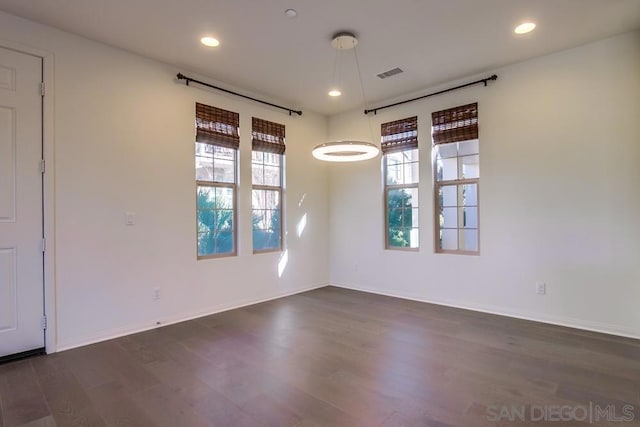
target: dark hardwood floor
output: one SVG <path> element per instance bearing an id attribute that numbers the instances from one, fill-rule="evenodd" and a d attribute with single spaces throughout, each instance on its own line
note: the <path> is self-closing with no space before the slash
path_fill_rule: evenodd
<path id="1" fill-rule="evenodd" d="M 68 351 L 0 365 L 0 427 L 85 425 L 190 426 L 475 426 L 544 425 L 567 426 L 607 425 L 640 426 L 640 341 L 329 287 Z M 618 419 L 612 423 L 580 421 L 584 414 L 575 407 L 596 407 L 610 410 L 599 418 Z M 552 405 L 563 405 L 571 421 L 553 422 L 555 413 Z M 507 412 L 525 407 L 525 421 L 506 417 Z M 535 420 L 544 410 L 548 419 Z"/>

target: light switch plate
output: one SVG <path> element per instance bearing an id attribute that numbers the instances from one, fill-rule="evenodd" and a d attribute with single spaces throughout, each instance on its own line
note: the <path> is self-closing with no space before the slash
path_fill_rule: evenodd
<path id="1" fill-rule="evenodd" d="M 126 212 L 125 217 L 126 217 L 125 224 L 129 226 L 135 225 L 135 221 L 136 213 L 134 212 Z"/>

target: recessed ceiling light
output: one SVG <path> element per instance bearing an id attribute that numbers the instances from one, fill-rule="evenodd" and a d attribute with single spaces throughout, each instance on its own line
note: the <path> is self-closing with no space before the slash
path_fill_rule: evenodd
<path id="1" fill-rule="evenodd" d="M 285 16 L 289 18 L 295 18 L 297 15 L 297 11 L 294 9 L 289 9 L 285 10 Z"/>
<path id="2" fill-rule="evenodd" d="M 340 91 L 336 89 L 333 89 L 328 92 L 328 93 L 329 96 L 333 97 L 337 97 L 341 95 L 341 91 Z"/>
<path id="3" fill-rule="evenodd" d="M 514 32 L 517 34 L 524 34 L 528 33 L 532 31 L 536 28 L 536 24 L 532 22 L 525 22 L 515 27 Z"/>
<path id="4" fill-rule="evenodd" d="M 215 47 L 219 46 L 220 42 L 215 38 L 208 36 L 204 36 L 206 37 L 202 37 L 201 40 L 200 40 L 203 45 L 210 47 Z"/>

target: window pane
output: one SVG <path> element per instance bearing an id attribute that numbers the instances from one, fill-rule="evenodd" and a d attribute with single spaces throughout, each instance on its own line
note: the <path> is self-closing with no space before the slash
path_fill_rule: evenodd
<path id="1" fill-rule="evenodd" d="M 233 209 L 233 188 L 217 187 L 215 188 L 216 208 L 219 209 Z"/>
<path id="2" fill-rule="evenodd" d="M 226 160 L 214 159 L 213 180 L 219 182 L 231 183 L 235 182 L 235 160 Z"/>
<path id="3" fill-rule="evenodd" d="M 439 219 L 440 223 L 440 227 L 447 228 L 458 228 L 458 208 L 451 207 L 449 208 L 440 208 L 440 217 Z"/>
<path id="4" fill-rule="evenodd" d="M 419 245 L 418 232 L 418 220 L 419 220 L 417 204 L 418 204 L 418 194 L 417 189 L 411 188 L 407 189 L 391 189 L 387 190 L 387 223 L 388 243 L 389 247 L 410 247 L 417 248 Z"/>
<path id="5" fill-rule="evenodd" d="M 282 165 L 281 164 L 282 155 L 271 153 L 264 153 L 264 163 L 267 165 L 278 166 Z"/>
<path id="6" fill-rule="evenodd" d="M 213 209 L 215 202 L 215 187 L 202 186 L 198 186 L 197 191 L 197 206 L 199 209 L 204 208 Z"/>
<path id="7" fill-rule="evenodd" d="M 402 172 L 402 164 L 388 162 L 386 172 L 387 174 L 386 179 L 386 184 L 391 185 L 403 184 L 401 172 Z"/>
<path id="8" fill-rule="evenodd" d="M 463 203 L 461 203 L 465 206 L 477 206 L 478 204 L 477 184 L 466 184 L 462 186 L 463 188 L 463 195 L 462 193 Z"/>
<path id="9" fill-rule="evenodd" d="M 234 249 L 233 234 L 231 231 L 217 233 L 213 232 L 198 233 L 198 256 L 204 256 L 211 255 L 232 253 Z"/>
<path id="10" fill-rule="evenodd" d="M 473 251 L 478 251 L 478 229 L 466 229 L 464 230 L 460 230 L 460 250 Z"/>
<path id="11" fill-rule="evenodd" d="M 265 242 L 267 239 L 266 233 L 267 233 L 265 229 L 256 228 L 254 225 L 253 234 L 253 250 L 256 251 L 264 250 L 265 246 Z"/>
<path id="12" fill-rule="evenodd" d="M 280 186 L 281 181 L 280 180 L 280 166 L 264 166 L 264 181 L 263 185 L 274 186 Z"/>
<path id="13" fill-rule="evenodd" d="M 198 255 L 203 256 L 210 255 L 215 253 L 215 242 L 214 233 L 207 232 L 205 233 L 198 233 Z"/>
<path id="14" fill-rule="evenodd" d="M 266 190 L 254 190 L 256 189 L 252 190 L 252 208 L 255 209 L 262 209 L 266 208 L 266 200 L 265 202 L 266 194 Z"/>
<path id="15" fill-rule="evenodd" d="M 270 230 L 270 234 L 266 243 L 265 248 L 272 249 L 280 249 L 282 246 L 280 229 L 272 229 L 274 230 Z"/>
<path id="16" fill-rule="evenodd" d="M 195 152 L 196 156 L 213 158 L 213 146 L 209 144 L 201 143 L 196 142 L 195 148 Z"/>
<path id="17" fill-rule="evenodd" d="M 460 156 L 463 156 L 473 154 L 479 154 L 479 142 L 476 138 L 475 140 L 470 140 L 458 143 L 458 152 Z"/>
<path id="18" fill-rule="evenodd" d="M 457 156 L 457 143 L 451 143 L 447 144 L 440 144 L 435 146 L 436 154 L 437 158 L 448 158 Z"/>
<path id="19" fill-rule="evenodd" d="M 405 163 L 412 162 L 418 162 L 419 160 L 418 155 L 419 157 L 419 153 L 418 149 L 412 149 L 410 150 L 406 150 L 401 152 L 403 156 L 403 160 Z"/>
<path id="20" fill-rule="evenodd" d="M 280 195 L 279 191 L 271 190 L 265 190 L 265 207 L 268 209 L 277 209 L 280 203 L 279 202 L 279 195 Z"/>
<path id="21" fill-rule="evenodd" d="M 264 153 L 260 151 L 253 151 L 252 149 L 252 162 L 262 164 L 264 160 Z"/>
<path id="22" fill-rule="evenodd" d="M 210 157 L 196 156 L 195 160 L 196 174 L 196 180 L 211 181 L 213 180 L 213 159 Z"/>
<path id="23" fill-rule="evenodd" d="M 280 249 L 281 247 L 280 215 L 279 211 L 253 211 L 253 251 Z"/>
<path id="24" fill-rule="evenodd" d="M 408 163 L 404 164 L 404 184 L 413 184 L 418 182 L 419 178 L 419 165 L 416 161 L 412 163 Z"/>
<path id="25" fill-rule="evenodd" d="M 264 166 L 261 164 L 252 164 L 252 184 L 255 185 L 264 185 Z"/>
<path id="26" fill-rule="evenodd" d="M 389 228 L 388 235 L 388 243 L 390 247 L 410 247 L 411 233 L 412 228 L 408 227 L 404 227 L 402 228 Z"/>
<path id="27" fill-rule="evenodd" d="M 478 228 L 478 207 L 465 207 L 463 208 L 459 208 L 462 222 L 461 226 L 465 228 Z"/>
<path id="28" fill-rule="evenodd" d="M 419 246 L 419 229 L 414 227 L 415 228 L 410 229 L 410 232 L 409 247 L 414 248 L 418 248 Z"/>
<path id="29" fill-rule="evenodd" d="M 236 150 L 231 148 L 222 147 L 214 145 L 213 146 L 212 145 L 213 149 L 213 155 L 216 159 L 235 160 L 235 154 Z"/>
<path id="30" fill-rule="evenodd" d="M 216 254 L 232 253 L 234 249 L 233 244 L 234 216 L 233 198 L 234 190 L 231 188 L 225 188 L 210 186 L 198 186 L 197 191 L 197 217 L 198 239 L 198 255 L 202 256 Z"/>
<path id="31" fill-rule="evenodd" d="M 401 152 L 395 151 L 397 152 L 393 152 L 386 154 L 385 155 L 385 156 L 387 160 L 387 164 L 390 165 L 402 164 L 403 163 L 405 158 L 404 157 L 403 152 Z"/>
<path id="32" fill-rule="evenodd" d="M 264 229 L 268 227 L 266 227 L 265 218 L 265 210 L 255 209 L 252 212 L 252 219 L 253 229 Z"/>
<path id="33" fill-rule="evenodd" d="M 226 231 L 224 232 L 220 232 L 216 237 L 215 245 L 216 243 L 215 252 L 217 254 L 221 254 L 233 252 L 233 233 L 230 231 Z"/>
<path id="34" fill-rule="evenodd" d="M 460 157 L 459 160 L 461 165 L 462 177 L 468 179 L 475 178 L 479 178 L 479 155 L 473 155 L 469 156 Z"/>
<path id="35" fill-rule="evenodd" d="M 233 230 L 233 210 L 229 209 L 224 209 L 222 210 L 217 210 L 213 211 L 215 216 L 215 220 L 214 225 L 215 223 L 217 231 L 222 231 L 229 232 Z"/>
<path id="36" fill-rule="evenodd" d="M 458 250 L 458 229 L 441 229 L 440 232 L 441 239 L 440 242 L 440 249 L 445 250 Z"/>
<path id="37" fill-rule="evenodd" d="M 407 207 L 419 207 L 419 202 L 418 189 L 416 188 L 406 188 L 408 189 L 404 189 L 404 193 L 405 201 Z"/>
<path id="38" fill-rule="evenodd" d="M 419 224 L 419 209 L 417 208 L 413 208 L 411 214 L 411 222 L 408 224 L 406 225 L 411 225 L 412 227 L 417 228 Z"/>
<path id="39" fill-rule="evenodd" d="M 272 211 L 271 222 L 269 225 L 270 229 L 278 231 L 278 234 L 280 234 L 281 226 L 281 209 L 277 209 Z"/>
<path id="40" fill-rule="evenodd" d="M 437 161 L 437 174 L 436 176 L 438 181 L 442 181 L 453 180 L 458 179 L 458 168 L 457 159 L 455 158 L 439 159 Z"/>
<path id="41" fill-rule="evenodd" d="M 458 206 L 457 189 L 458 187 L 455 185 L 445 185 L 439 187 L 440 206 Z"/>

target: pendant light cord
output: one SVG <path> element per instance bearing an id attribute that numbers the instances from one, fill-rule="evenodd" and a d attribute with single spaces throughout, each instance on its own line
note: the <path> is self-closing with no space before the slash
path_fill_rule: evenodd
<path id="1" fill-rule="evenodd" d="M 353 47 L 358 76 L 359 80 L 364 107 L 365 112 L 367 108 L 367 103 L 362 77 L 359 60 L 356 46 L 354 41 L 354 47 Z M 372 144 L 374 141 L 373 130 L 370 117 L 367 114 L 368 127 L 369 127 L 370 137 Z"/>
<path id="2" fill-rule="evenodd" d="M 331 90 L 338 89 L 339 91 L 337 83 L 336 76 L 339 75 L 338 69 L 340 64 L 339 52 L 340 51 L 336 49 L 334 60 L 332 84 Z"/>

